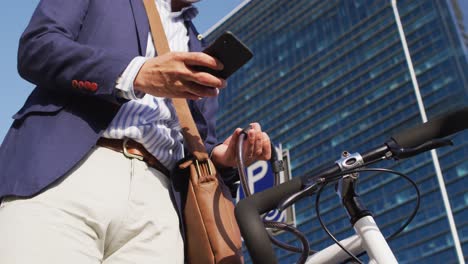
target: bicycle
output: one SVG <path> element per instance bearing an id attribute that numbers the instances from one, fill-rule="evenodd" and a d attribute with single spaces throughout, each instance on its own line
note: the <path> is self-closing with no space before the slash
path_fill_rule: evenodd
<path id="1" fill-rule="evenodd" d="M 250 195 L 250 191 L 245 183 L 244 166 L 242 159 L 242 139 L 238 145 L 238 166 L 246 198 L 242 200 L 236 205 L 235 213 L 244 242 L 252 259 L 253 263 L 278 263 L 270 240 L 277 245 L 296 252 L 303 251 L 298 263 L 340 263 L 350 259 L 362 263 L 358 258 L 359 254 L 367 253 L 369 257 L 369 263 L 398 263 L 385 237 L 381 233 L 370 212 L 355 192 L 355 186 L 360 172 L 367 171 L 389 172 L 397 174 L 405 178 L 416 188 L 417 198 L 415 209 L 408 219 L 391 237 L 397 236 L 413 219 L 419 207 L 419 191 L 415 183 L 407 176 L 402 173 L 386 169 L 374 169 L 365 167 L 386 159 L 405 159 L 427 151 L 452 144 L 446 137 L 468 128 L 468 106 L 462 109 L 434 119 L 404 131 L 393 136 L 382 145 L 364 152 L 363 154 L 344 152 L 341 158 L 313 176 L 296 177 L 291 180 L 261 192 Z M 316 201 L 317 215 L 323 227 L 318 208 L 321 190 L 330 183 L 336 183 L 336 190 L 355 230 L 355 235 L 340 241 L 331 236 L 336 243 L 317 252 L 310 251 L 308 243 L 304 236 L 292 226 L 277 223 L 279 227 L 294 233 L 302 241 L 302 248 L 298 249 L 281 243 L 272 237 L 267 231 L 261 216 L 274 209 L 282 211 L 302 198 L 317 194 Z M 266 222 L 268 227 L 275 227 L 275 223 Z"/>

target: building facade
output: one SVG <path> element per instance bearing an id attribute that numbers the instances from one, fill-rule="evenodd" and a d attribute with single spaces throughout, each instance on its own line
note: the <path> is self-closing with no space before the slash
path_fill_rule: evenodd
<path id="1" fill-rule="evenodd" d="M 393 134 L 421 122 L 421 106 L 430 118 L 442 113 L 468 105 L 468 63 L 466 24 L 467 18 L 466 1 L 446 0 L 395 1 L 404 34 L 399 33 L 396 14 L 391 0 L 247 0 L 208 32 L 205 41 L 210 42 L 226 30 L 230 30 L 251 48 L 255 57 L 228 80 L 228 88 L 221 92 L 218 131 L 221 138 L 228 135 L 237 127 L 244 127 L 253 121 L 259 121 L 274 141 L 290 151 L 292 177 L 311 175 L 321 166 L 338 159 L 342 151 L 359 152 L 382 144 Z M 433 157 L 428 152 L 407 160 L 382 162 L 376 165 L 406 173 L 417 182 L 421 192 L 421 205 L 416 217 L 400 236 L 389 242 L 400 263 L 457 263 L 468 256 L 468 133 L 464 131 L 453 137 L 454 146 L 438 149 L 437 156 L 442 172 L 443 182 L 438 180 Z M 388 236 L 403 223 L 414 207 L 415 193 L 409 184 L 394 175 L 369 173 L 361 175 L 359 191 L 368 208 L 372 210 L 383 233 Z M 315 197 L 298 202 L 295 206 L 297 227 L 308 237 L 312 249 L 321 249 L 333 243 L 319 225 L 315 212 Z M 320 207 L 324 221 L 337 238 L 342 239 L 354 233 L 331 185 L 322 195 Z M 278 249 L 276 253 L 281 263 L 294 263 L 299 255 Z M 447 191 L 454 226 L 451 230 L 447 208 L 443 202 L 443 188 Z M 294 236 L 284 232 L 279 238 L 294 244 Z M 421 95 L 423 106 L 417 102 L 416 85 Z M 405 55 L 402 37 L 406 41 L 409 53 Z M 251 260 L 246 253 L 247 264 Z M 413 67 L 409 68 L 408 59 Z"/>

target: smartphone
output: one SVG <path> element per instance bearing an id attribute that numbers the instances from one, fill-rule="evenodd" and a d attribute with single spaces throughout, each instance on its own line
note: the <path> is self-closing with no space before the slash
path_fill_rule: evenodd
<path id="1" fill-rule="evenodd" d="M 217 59 L 222 62 L 224 66 L 223 70 L 219 71 L 214 70 L 210 68 L 200 66 L 196 66 L 195 69 L 200 71 L 204 71 L 221 78 L 226 79 L 246 63 L 253 57 L 253 54 L 249 48 L 237 38 L 230 31 L 226 31 L 212 43 L 208 47 L 203 50 L 203 52 Z"/>

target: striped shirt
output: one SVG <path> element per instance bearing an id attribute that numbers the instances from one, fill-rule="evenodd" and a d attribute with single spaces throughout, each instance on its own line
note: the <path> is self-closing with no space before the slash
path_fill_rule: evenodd
<path id="1" fill-rule="evenodd" d="M 145 57 L 137 57 L 132 60 L 123 73 L 121 77 L 117 81 L 116 88 L 120 90 L 120 95 L 125 98 L 130 100 L 123 105 L 107 129 L 102 136 L 108 138 L 113 138 L 117 139 L 130 138 L 140 143 L 160 161 L 164 165 L 171 170 L 177 161 L 183 158 L 183 137 L 180 131 L 180 127 L 172 101 L 167 98 L 155 97 L 151 95 L 135 92 L 133 88 L 133 83 L 136 76 L 143 64 L 150 58 L 155 56 L 155 52 L 151 35 L 149 34 Z M 171 50 L 174 51 L 188 51 L 188 43 L 189 39 L 186 26 L 183 22 L 193 19 L 198 13 L 197 9 L 193 6 L 189 6 L 178 12 L 171 12 L 171 0 L 155 0 Z"/>

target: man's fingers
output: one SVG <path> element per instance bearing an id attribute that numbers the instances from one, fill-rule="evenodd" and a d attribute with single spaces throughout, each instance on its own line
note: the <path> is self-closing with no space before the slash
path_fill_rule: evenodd
<path id="1" fill-rule="evenodd" d="M 220 88 L 224 88 L 226 85 L 226 81 L 223 79 L 215 76 L 199 68 L 202 67 L 206 67 L 215 70 L 222 70 L 224 66 L 219 60 L 204 53 L 200 52 L 192 52 L 190 53 L 186 53 L 184 58 L 184 62 L 191 71 L 191 76 L 189 76 L 190 80 L 199 84 L 206 86 Z"/>
<path id="2" fill-rule="evenodd" d="M 202 66 L 210 68 L 214 70 L 222 70 L 224 67 L 222 63 L 218 60 L 217 59 L 202 52 L 191 52 L 186 54 L 185 58 L 184 56 L 184 61 L 186 65 L 191 66 Z"/>
<path id="3" fill-rule="evenodd" d="M 237 128 L 233 133 L 230 139 L 229 144 L 230 150 L 231 148 L 234 152 L 236 151 L 239 138 L 240 134 L 242 133 L 242 129 L 241 128 Z"/>
<path id="4" fill-rule="evenodd" d="M 259 138 L 261 138 L 261 127 L 259 123 L 251 123 L 250 125 L 250 129 L 248 132 L 249 143 L 253 145 L 254 145 Z"/>
<path id="5" fill-rule="evenodd" d="M 253 157 L 260 151 L 261 153 L 261 128 L 259 124 L 257 123 L 250 123 L 250 128 L 247 133 L 247 139 L 248 145 L 246 148 L 246 153 L 247 157 Z"/>
<path id="6" fill-rule="evenodd" d="M 263 132 L 262 131 L 263 139 L 263 147 L 262 151 L 263 157 L 264 159 L 268 160 L 270 159 L 272 154 L 271 143 L 270 139 L 267 133 Z"/>
<path id="7" fill-rule="evenodd" d="M 271 145 L 270 140 L 268 136 L 265 132 L 258 132 L 256 135 L 254 151 L 254 156 L 258 159 L 266 160 L 271 158 Z"/>
<path id="8" fill-rule="evenodd" d="M 193 71 L 191 75 L 187 77 L 189 80 L 204 86 L 219 88 L 225 88 L 227 83 L 224 79 L 215 76 L 209 73 L 205 72 L 199 72 Z"/>
<path id="9" fill-rule="evenodd" d="M 252 123 L 248 126 L 250 126 L 251 130 L 253 130 L 257 132 L 261 132 L 261 127 L 259 123 L 255 122 L 256 123 Z"/>
<path id="10" fill-rule="evenodd" d="M 264 141 L 262 137 L 262 133 L 260 132 L 261 133 L 257 133 L 255 141 L 254 151 L 254 155 L 257 157 L 261 157 L 262 155 L 263 149 L 263 145 Z"/>
<path id="11" fill-rule="evenodd" d="M 218 95 L 219 91 L 219 89 L 207 86 L 206 86 L 191 82 L 186 82 L 183 84 L 187 92 L 191 93 L 198 96 L 199 97 L 212 97 Z"/>

